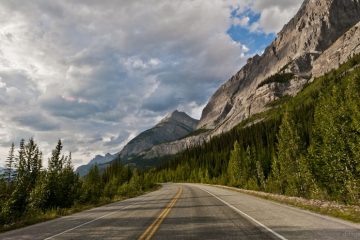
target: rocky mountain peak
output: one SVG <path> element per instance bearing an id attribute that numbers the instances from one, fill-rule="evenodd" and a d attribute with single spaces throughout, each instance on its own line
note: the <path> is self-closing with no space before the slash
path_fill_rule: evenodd
<path id="1" fill-rule="evenodd" d="M 192 132 L 197 128 L 198 120 L 192 118 L 185 113 L 176 110 L 168 115 L 152 128 L 149 129 L 141 133 L 127 144 L 120 153 L 120 157 L 125 161 L 141 155 L 142 152 L 149 149 L 155 145 L 173 141 L 180 139 L 184 137 Z"/>
<path id="2" fill-rule="evenodd" d="M 177 110 L 176 110 L 171 113 L 170 113 L 163 118 L 158 125 L 165 124 L 163 123 L 176 122 L 182 124 L 183 124 L 192 128 L 196 128 L 198 121 L 199 120 L 194 119 L 185 113 Z"/>
<path id="3" fill-rule="evenodd" d="M 265 110 L 267 103 L 271 102 L 284 95 L 294 95 L 298 92 L 311 76 L 314 61 L 341 36 L 353 26 L 360 21 L 360 5 L 359 0 L 306 0 L 301 7 L 298 12 L 280 32 L 275 40 L 265 50 L 262 56 L 256 56 L 250 59 L 244 67 L 216 91 L 203 111 L 198 128 L 214 129 L 219 133 L 229 130 L 249 116 Z M 269 84 L 259 89 L 260 84 L 270 77 L 281 72 L 293 73 L 294 77 L 285 84 Z"/>

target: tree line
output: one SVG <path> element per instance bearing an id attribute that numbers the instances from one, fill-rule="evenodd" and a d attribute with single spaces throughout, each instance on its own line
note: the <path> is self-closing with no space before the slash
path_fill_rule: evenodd
<path id="1" fill-rule="evenodd" d="M 91 205 L 108 202 L 114 200 L 137 195 L 154 186 L 146 175 L 123 165 L 118 159 L 105 169 L 101 170 L 97 165 L 93 166 L 88 175 L 81 179 L 78 174 L 74 173 L 72 162 L 71 153 L 67 155 L 62 153 L 63 146 L 61 140 L 59 140 L 48 160 L 48 164 L 47 168 L 43 168 L 43 157 L 38 145 L 32 137 L 26 142 L 21 139 L 18 150 L 12 143 L 6 162 L 6 167 L 3 174 L 0 179 L 0 225 L 15 223 L 27 218 L 33 218 L 51 211 L 59 211 L 61 214 L 61 209 L 67 209 L 77 206 Z"/>

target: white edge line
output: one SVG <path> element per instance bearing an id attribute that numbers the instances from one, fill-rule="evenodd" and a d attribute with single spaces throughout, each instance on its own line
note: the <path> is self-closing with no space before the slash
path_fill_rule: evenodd
<path id="1" fill-rule="evenodd" d="M 130 206 L 127 206 L 118 210 L 107 214 L 92 220 L 81 224 L 77 226 L 70 229 L 68 229 L 55 235 L 45 238 L 44 240 L 49 240 L 55 237 L 59 236 L 63 234 L 71 231 L 81 227 L 83 226 L 91 223 L 106 217 L 114 214 L 131 206 L 133 205 L 128 205 Z"/>
<path id="2" fill-rule="evenodd" d="M 234 210 L 238 213 L 244 216 L 257 224 L 262 227 L 269 232 L 270 232 L 277 237 L 282 240 L 287 240 L 287 239 L 273 230 L 263 224 L 247 214 L 243 212 L 234 206 L 225 201 L 212 193 L 202 188 L 199 188 L 202 190 L 206 192 L 214 197 L 229 207 Z"/>
<path id="3" fill-rule="evenodd" d="M 360 229 L 360 224 L 359 224 L 341 219 L 331 216 L 315 212 L 313 212 L 310 210 L 300 208 L 293 205 L 289 205 L 285 203 L 278 202 L 275 200 L 263 198 L 260 196 L 250 194 L 245 192 L 240 191 L 238 190 L 243 190 L 231 187 L 219 185 L 215 185 L 205 184 L 203 185 L 207 185 L 211 187 L 215 187 L 220 189 L 227 190 L 239 193 L 239 194 L 243 194 L 250 197 L 253 197 L 260 200 L 264 200 L 281 207 L 287 208 L 293 211 L 296 211 L 305 214 L 309 214 L 315 217 L 321 218 L 323 220 L 331 221 L 338 224 L 341 224 L 347 227 L 351 227 L 353 228 Z"/>

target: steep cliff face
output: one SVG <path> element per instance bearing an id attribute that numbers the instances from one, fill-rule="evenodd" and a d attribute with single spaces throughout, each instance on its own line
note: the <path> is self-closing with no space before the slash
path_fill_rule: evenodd
<path id="1" fill-rule="evenodd" d="M 250 59 L 244 67 L 216 91 L 203 111 L 201 119 L 197 127 L 199 129 L 209 129 L 205 133 L 172 142 L 157 145 L 142 153 L 144 158 L 152 158 L 176 153 L 190 147 L 198 145 L 216 135 L 228 131 L 245 119 L 252 115 L 267 110 L 268 103 L 287 95 L 296 95 L 306 83 L 338 66 L 354 53 L 360 52 L 359 24 L 360 18 L 360 0 L 305 0 L 299 11 L 282 30 L 277 37 L 265 51 L 262 56 L 257 55 Z M 270 82 L 266 84 L 261 84 L 275 74 L 291 74 L 292 78 L 285 82 Z"/>
<path id="2" fill-rule="evenodd" d="M 339 65 L 345 62 L 352 56 L 356 54 L 360 53 L 360 22 L 347 32 L 342 36 L 329 48 L 314 62 L 313 67 L 312 74 L 313 72 L 313 77 L 319 77 L 325 73 L 330 71 L 339 67 Z"/>
<path id="3" fill-rule="evenodd" d="M 195 130 L 199 121 L 192 118 L 183 112 L 175 111 L 166 117 L 158 124 L 154 127 L 141 133 L 127 144 L 120 153 L 121 160 L 128 161 L 133 157 L 137 157 L 142 152 L 149 149 L 155 145 L 158 145 L 162 143 L 171 142 L 179 139 L 189 134 Z"/>
<path id="4" fill-rule="evenodd" d="M 286 24 L 273 43 L 267 48 L 262 56 L 256 56 L 248 61 L 246 65 L 217 91 L 210 100 L 208 104 L 204 109 L 202 115 L 198 128 L 216 129 L 217 133 L 228 131 L 236 125 L 242 120 L 254 114 L 265 110 L 267 102 L 275 100 L 283 94 L 271 94 L 271 87 L 265 90 L 270 93 L 266 94 L 267 98 L 257 92 L 257 88 L 260 83 L 269 77 L 281 71 L 285 71 L 294 73 L 294 78 L 287 87 L 283 87 L 285 92 L 290 88 L 294 88 L 291 93 L 296 94 L 311 75 L 313 63 L 318 57 L 342 35 L 360 20 L 360 4 L 358 0 L 306 0 L 294 18 L 287 24 Z"/>

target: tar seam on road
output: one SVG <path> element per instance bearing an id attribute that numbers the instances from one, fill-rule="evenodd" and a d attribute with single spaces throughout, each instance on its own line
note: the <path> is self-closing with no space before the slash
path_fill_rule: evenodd
<path id="1" fill-rule="evenodd" d="M 139 238 L 139 240 L 150 240 L 156 232 L 162 223 L 176 203 L 181 195 L 183 190 L 181 186 L 180 188 L 176 195 L 175 196 L 156 219 L 145 231 Z"/>
<path id="2" fill-rule="evenodd" d="M 59 236 L 63 234 L 71 231 L 81 227 L 83 226 L 91 223 L 106 217 L 114 214 L 120 211 L 121 210 L 123 210 L 132 206 L 134 205 L 129 205 L 125 207 L 117 210 L 113 212 L 107 214 L 92 220 L 81 224 L 77 226 L 70 229 L 64 231 L 57 234 L 44 239 L 45 240 L 49 240 L 54 238 L 55 237 Z"/>
<path id="3" fill-rule="evenodd" d="M 271 233 L 277 237 L 282 240 L 287 240 L 286 238 L 279 234 L 263 224 L 247 214 L 243 212 L 234 206 L 225 201 L 212 193 L 204 189 L 200 188 L 202 190 L 206 192 L 220 201 L 238 213 L 243 216 L 244 216 L 258 225 L 262 227 L 266 230 Z"/>

